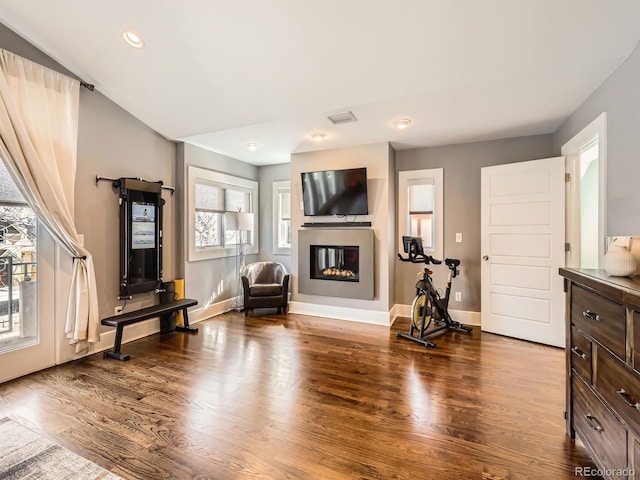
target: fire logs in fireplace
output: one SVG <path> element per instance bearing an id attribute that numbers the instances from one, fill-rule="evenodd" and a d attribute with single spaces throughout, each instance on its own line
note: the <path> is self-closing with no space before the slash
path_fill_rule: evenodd
<path id="1" fill-rule="evenodd" d="M 324 280 L 350 281 L 355 282 L 359 281 L 359 246 L 353 246 L 317 245 L 311 245 L 311 278 L 315 279 Z"/>
<path id="2" fill-rule="evenodd" d="M 353 277 L 357 274 L 352 270 L 347 269 L 331 268 L 327 268 L 321 271 L 323 276 L 328 277 Z"/>

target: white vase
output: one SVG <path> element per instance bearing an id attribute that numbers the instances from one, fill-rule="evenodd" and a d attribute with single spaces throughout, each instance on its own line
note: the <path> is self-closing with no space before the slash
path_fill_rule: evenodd
<path id="1" fill-rule="evenodd" d="M 612 244 L 604 257 L 604 269 L 607 274 L 611 276 L 628 276 L 634 274 L 637 268 L 636 259 L 626 247 L 618 245 Z"/>

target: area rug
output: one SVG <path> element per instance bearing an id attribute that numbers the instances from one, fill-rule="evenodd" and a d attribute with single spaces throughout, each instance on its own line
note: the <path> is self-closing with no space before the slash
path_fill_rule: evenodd
<path id="1" fill-rule="evenodd" d="M 5 417 L 0 419 L 0 480 L 122 480 L 120 476 L 115 475 L 44 437 L 11 419 Z"/>

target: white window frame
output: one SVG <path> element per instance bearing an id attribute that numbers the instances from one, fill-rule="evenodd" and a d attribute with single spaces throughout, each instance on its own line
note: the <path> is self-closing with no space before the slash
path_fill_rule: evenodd
<path id="1" fill-rule="evenodd" d="M 249 191 L 251 195 L 251 208 L 254 215 L 254 227 L 252 233 L 248 237 L 252 242 L 247 245 L 245 254 L 257 254 L 259 250 L 259 242 L 258 193 L 258 182 L 194 166 L 188 166 L 187 179 L 188 188 L 187 203 L 187 237 L 188 261 L 196 261 L 233 256 L 237 255 L 237 244 L 224 246 L 196 247 L 195 242 L 195 186 L 197 182 L 209 185 L 214 184 L 229 188 Z"/>
<path id="2" fill-rule="evenodd" d="M 433 213 L 435 230 L 433 236 L 434 244 L 434 248 L 424 248 L 425 254 L 430 255 L 438 259 L 444 259 L 444 253 L 443 189 L 443 168 L 427 169 L 420 170 L 402 171 L 398 173 L 398 251 L 403 252 L 402 236 L 410 235 L 409 222 L 408 199 L 409 185 L 413 184 L 420 180 L 424 180 L 434 185 L 434 209 Z"/>
<path id="3" fill-rule="evenodd" d="M 273 181 L 273 226 L 274 224 L 273 233 L 273 253 L 276 255 L 291 255 L 291 247 L 279 247 L 279 233 L 280 232 L 282 219 L 280 215 L 281 208 L 280 195 L 282 193 L 287 193 L 291 194 L 291 181 Z M 292 221 L 290 217 L 288 221 Z M 293 207 L 290 204 L 290 209 Z"/>

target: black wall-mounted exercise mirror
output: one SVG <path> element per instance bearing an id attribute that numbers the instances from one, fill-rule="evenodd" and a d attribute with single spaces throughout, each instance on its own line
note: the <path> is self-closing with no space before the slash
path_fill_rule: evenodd
<path id="1" fill-rule="evenodd" d="M 119 189 L 120 216 L 120 298 L 128 298 L 133 294 L 153 291 L 161 287 L 162 279 L 162 214 L 164 201 L 161 197 L 162 182 L 148 182 L 137 179 L 121 178 L 114 182 L 114 186 Z"/>

